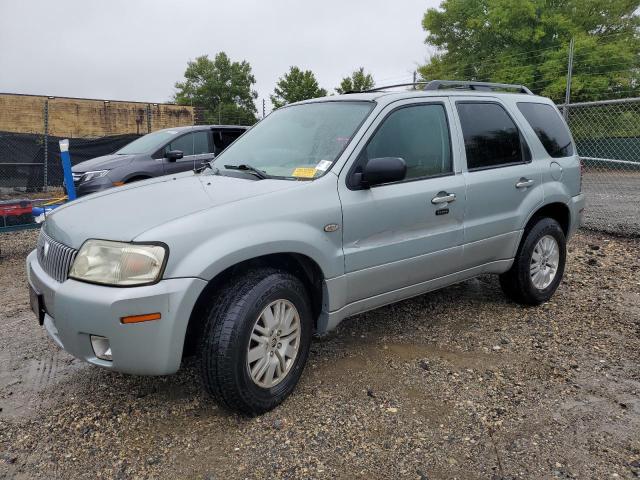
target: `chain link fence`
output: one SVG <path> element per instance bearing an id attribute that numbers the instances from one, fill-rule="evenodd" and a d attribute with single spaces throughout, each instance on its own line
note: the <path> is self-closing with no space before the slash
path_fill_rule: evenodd
<path id="1" fill-rule="evenodd" d="M 63 180 L 58 141 L 65 138 L 70 140 L 70 153 L 73 164 L 112 153 L 139 137 L 159 129 L 217 123 L 217 119 L 224 120 L 225 124 L 246 124 L 246 118 L 223 111 L 201 109 L 196 107 L 167 104 L 81 99 L 7 94 L 0 94 L 0 198 L 22 194 L 50 193 L 62 188 Z"/>
<path id="2" fill-rule="evenodd" d="M 617 234 L 640 236 L 640 98 L 578 103 L 560 106 L 573 134 L 578 152 L 583 161 L 583 190 L 586 196 L 586 204 L 584 223 L 585 227 Z"/>

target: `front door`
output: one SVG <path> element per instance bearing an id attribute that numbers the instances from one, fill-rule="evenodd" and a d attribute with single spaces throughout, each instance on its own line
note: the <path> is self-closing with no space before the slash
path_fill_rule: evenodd
<path id="1" fill-rule="evenodd" d="M 209 161 L 214 158 L 212 141 L 210 132 L 207 130 L 197 130 L 178 137 L 165 147 L 165 151 L 178 150 L 183 152 L 183 158 L 175 161 L 170 161 L 165 158 L 164 161 L 165 174 L 171 174 L 191 170 L 198 167 L 205 161 Z"/>
<path id="2" fill-rule="evenodd" d="M 455 169 L 457 150 L 452 149 L 452 133 L 449 128 L 450 106 L 446 99 L 431 98 L 427 101 L 411 99 L 392 104 L 371 128 L 374 133 L 362 148 L 354 153 L 356 160 L 343 169 L 338 187 L 343 210 L 343 244 L 347 282 L 347 303 L 414 285 L 458 271 L 462 256 L 463 224 L 465 192 L 463 175 Z M 353 174 L 361 170 L 368 160 L 382 157 L 399 157 L 404 159 L 408 168 L 405 180 L 363 190 L 352 184 Z"/>

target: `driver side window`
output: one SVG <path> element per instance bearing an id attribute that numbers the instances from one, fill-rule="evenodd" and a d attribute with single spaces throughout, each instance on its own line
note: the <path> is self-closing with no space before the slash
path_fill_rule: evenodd
<path id="1" fill-rule="evenodd" d="M 425 104 L 399 108 L 389 115 L 375 133 L 360 156 L 358 163 L 362 168 L 370 159 L 385 157 L 400 157 L 406 162 L 407 168 L 406 180 L 437 176 L 453 172 L 452 158 L 448 125 L 445 108 L 440 104 Z"/>
<path id="2" fill-rule="evenodd" d="M 165 149 L 165 151 L 169 151 L 176 150 L 182 151 L 184 157 L 194 155 L 194 148 L 193 135 L 194 134 L 190 133 L 178 138 L 171 142 Z"/>

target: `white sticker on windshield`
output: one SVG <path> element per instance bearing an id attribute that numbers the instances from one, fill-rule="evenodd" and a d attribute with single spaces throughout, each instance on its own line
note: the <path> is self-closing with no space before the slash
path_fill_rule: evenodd
<path id="1" fill-rule="evenodd" d="M 177 134 L 178 132 L 179 131 L 168 130 L 170 131 L 166 131 L 166 133 L 173 135 Z"/>
<path id="2" fill-rule="evenodd" d="M 325 171 L 332 166 L 332 162 L 328 160 L 322 160 L 316 165 L 315 169 L 321 171 Z"/>

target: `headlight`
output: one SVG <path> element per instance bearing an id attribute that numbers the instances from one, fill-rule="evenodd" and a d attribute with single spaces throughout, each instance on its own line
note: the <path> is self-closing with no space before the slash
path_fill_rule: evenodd
<path id="1" fill-rule="evenodd" d="M 101 240 L 88 240 L 81 246 L 69 273 L 69 277 L 83 281 L 115 286 L 134 286 L 154 283 L 160 279 L 167 255 L 167 248 L 158 244 L 138 244 Z"/>
<path id="2" fill-rule="evenodd" d="M 85 182 L 106 176 L 108 174 L 109 170 L 100 170 L 98 171 L 91 171 L 87 172 L 81 177 L 80 182 Z"/>

